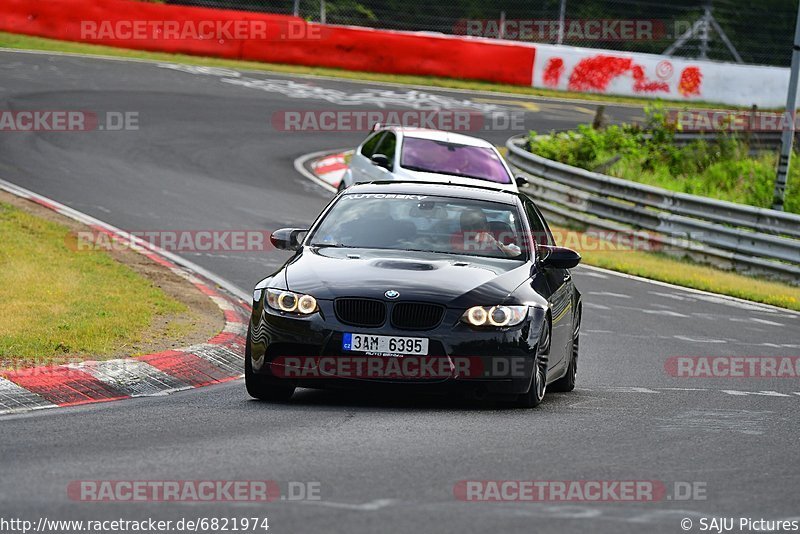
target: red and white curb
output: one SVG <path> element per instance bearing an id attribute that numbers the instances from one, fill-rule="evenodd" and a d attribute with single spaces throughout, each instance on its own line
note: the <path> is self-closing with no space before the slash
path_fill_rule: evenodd
<path id="1" fill-rule="evenodd" d="M 311 162 L 311 169 L 318 178 L 335 187 L 338 187 L 348 167 L 347 160 L 348 153 L 335 153 L 315 160 Z"/>
<path id="2" fill-rule="evenodd" d="M 143 396 L 163 395 L 169 393 L 237 379 L 242 377 L 246 330 L 250 312 L 249 297 L 230 284 L 197 265 L 110 225 L 55 201 L 0 179 L 0 189 L 27 199 L 106 234 L 112 239 L 139 245 L 133 248 L 191 283 L 212 300 L 224 313 L 225 325 L 222 331 L 204 343 L 179 349 L 127 358 L 28 368 L 0 372 L 0 415 L 40 409 L 110 401 Z"/>
<path id="3" fill-rule="evenodd" d="M 348 167 L 347 161 L 353 150 L 331 150 L 307 154 L 296 159 L 294 165 L 296 170 L 301 174 L 329 191 L 336 192 L 339 185 Z"/>

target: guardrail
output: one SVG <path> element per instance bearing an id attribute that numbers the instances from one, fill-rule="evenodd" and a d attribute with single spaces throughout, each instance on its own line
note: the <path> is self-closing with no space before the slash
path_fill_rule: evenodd
<path id="1" fill-rule="evenodd" d="M 525 190 L 549 216 L 563 221 L 634 234 L 642 230 L 659 234 L 657 240 L 676 248 L 695 259 L 734 270 L 768 275 L 800 284 L 800 215 L 749 206 L 671 191 L 589 171 L 537 156 L 526 149 L 527 135 L 510 138 L 507 143 L 509 162 L 529 177 L 530 184 Z"/>

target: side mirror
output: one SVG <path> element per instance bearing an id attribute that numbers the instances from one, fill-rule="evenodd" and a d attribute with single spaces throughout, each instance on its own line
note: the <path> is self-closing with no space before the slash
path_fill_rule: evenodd
<path id="1" fill-rule="evenodd" d="M 528 179 L 524 176 L 520 175 L 516 175 L 515 178 L 515 182 L 518 187 L 523 187 L 529 184 L 530 183 Z"/>
<path id="2" fill-rule="evenodd" d="M 557 246 L 539 245 L 540 257 L 541 264 L 546 267 L 561 269 L 570 269 L 576 267 L 581 260 L 580 254 L 572 249 Z"/>
<path id="3" fill-rule="evenodd" d="M 303 239 L 308 230 L 300 228 L 285 228 L 274 231 L 270 236 L 270 241 L 276 249 L 287 250 L 298 250 L 300 247 Z"/>
<path id="4" fill-rule="evenodd" d="M 373 154 L 370 159 L 372 164 L 386 169 L 390 171 L 390 165 L 389 160 L 387 156 L 383 154 Z"/>

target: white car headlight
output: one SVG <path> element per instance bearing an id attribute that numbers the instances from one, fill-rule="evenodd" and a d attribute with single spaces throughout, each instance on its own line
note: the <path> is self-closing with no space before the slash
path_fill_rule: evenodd
<path id="1" fill-rule="evenodd" d="M 304 315 L 309 315 L 318 311 L 316 299 L 310 295 L 297 293 L 285 290 L 267 289 L 267 304 L 272 308 L 279 311 Z"/>
<path id="2" fill-rule="evenodd" d="M 528 310 L 528 306 L 493 306 L 489 307 L 475 306 L 470 308 L 462 315 L 461 320 L 467 324 L 477 327 L 501 327 L 514 326 L 519 324 L 525 319 Z"/>

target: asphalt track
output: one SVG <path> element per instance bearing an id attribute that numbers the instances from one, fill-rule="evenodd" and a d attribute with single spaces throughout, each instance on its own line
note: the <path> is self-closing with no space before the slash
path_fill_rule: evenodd
<path id="1" fill-rule="evenodd" d="M 682 532 L 679 521 L 711 516 L 798 519 L 800 387 L 796 379 L 672 378 L 664 369 L 667 358 L 678 355 L 800 355 L 799 315 L 579 267 L 574 275 L 585 301 L 578 390 L 570 394 L 550 394 L 538 410 L 520 411 L 424 397 L 384 397 L 301 390 L 289 404 L 264 404 L 248 400 L 241 381 L 170 395 L 5 417 L 0 423 L 0 516 L 30 519 L 87 519 L 269 516 L 270 532 Z M 354 146 L 364 133 L 280 132 L 270 124 L 274 111 L 343 109 L 342 104 L 384 102 L 389 109 L 404 109 L 422 97 L 406 88 L 259 73 L 188 73 L 154 64 L 0 51 L 0 109 L 80 109 L 139 112 L 138 131 L 0 133 L 0 177 L 127 230 L 262 229 L 308 224 L 331 196 L 293 169 L 294 158 L 313 151 Z M 263 504 L 232 503 L 82 503 L 67 498 L 69 481 L 84 480 L 266 480 L 320 482 L 322 500 Z M 455 500 L 452 487 L 460 480 L 506 480 L 650 480 L 699 483 L 707 492 L 704 500 L 621 503 L 474 503 Z M 425 89 L 439 103 L 460 100 L 527 110 L 526 128 L 567 128 L 590 119 L 593 109 L 586 104 Z M 282 263 L 287 255 L 274 252 L 181 253 L 249 294 L 254 283 Z M 608 106 L 613 121 L 642 115 L 637 108 Z M 479 133 L 498 144 L 516 132 L 506 130 Z"/>

